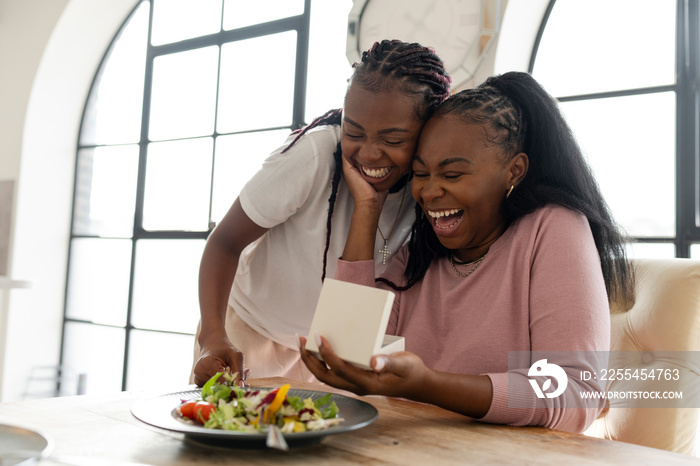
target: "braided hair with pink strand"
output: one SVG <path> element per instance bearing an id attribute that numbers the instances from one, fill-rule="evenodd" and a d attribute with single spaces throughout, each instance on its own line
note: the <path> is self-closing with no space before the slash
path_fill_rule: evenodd
<path id="1" fill-rule="evenodd" d="M 406 95 L 419 97 L 419 102 L 415 107 L 415 117 L 417 121 L 427 121 L 439 104 L 449 97 L 451 80 L 445 71 L 443 63 L 433 50 L 416 43 L 409 43 L 396 40 L 385 40 L 375 43 L 368 51 L 363 52 L 360 62 L 353 64 L 353 74 L 349 81 L 351 85 L 358 85 L 367 90 L 374 92 L 379 92 L 390 89 L 395 86 Z M 339 185 L 342 177 L 342 150 L 339 142 L 334 153 L 335 165 L 332 181 L 332 186 L 326 223 L 327 232 L 323 258 L 323 266 L 321 281 L 325 278 L 332 223 L 332 217 Z M 315 119 L 308 125 L 294 132 L 296 136 L 282 152 L 286 152 L 311 129 L 325 125 L 340 125 L 342 120 L 342 109 L 333 109 Z M 402 189 L 403 185 L 394 188 Z"/>

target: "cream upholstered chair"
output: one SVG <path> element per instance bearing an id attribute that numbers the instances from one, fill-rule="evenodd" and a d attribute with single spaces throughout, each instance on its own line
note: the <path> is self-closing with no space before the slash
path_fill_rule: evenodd
<path id="1" fill-rule="evenodd" d="M 674 383 L 651 381 L 646 385 L 652 390 L 682 390 L 683 396 L 682 407 L 625 407 L 625 401 L 608 399 L 609 407 L 585 433 L 593 436 L 648 446 L 693 455 L 695 450 L 700 402 L 700 302 L 700 260 L 682 259 L 634 259 L 636 299 L 634 303 L 612 303 L 611 308 L 611 368 L 649 369 L 670 368 L 678 369 L 679 381 Z M 608 382 L 607 390 L 622 391 L 639 387 L 638 380 Z M 614 354 L 628 355 L 619 359 Z"/>

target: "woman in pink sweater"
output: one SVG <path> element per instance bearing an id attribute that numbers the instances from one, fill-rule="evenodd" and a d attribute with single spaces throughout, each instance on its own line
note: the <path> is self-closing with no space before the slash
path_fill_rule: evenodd
<path id="1" fill-rule="evenodd" d="M 593 372 L 604 365 L 610 337 L 608 297 L 631 294 L 632 273 L 625 255 L 624 244 L 589 168 L 556 103 L 532 77 L 525 73 L 511 73 L 491 78 L 477 88 L 460 92 L 444 102 L 422 130 L 413 165 L 412 194 L 418 203 L 411 239 L 393 258 L 385 272 L 376 280 L 377 286 L 397 292 L 387 333 L 405 336 L 406 351 L 372 358 L 372 370 L 365 370 L 340 360 L 323 336 L 317 336 L 322 361 L 302 349 L 303 362 L 320 381 L 357 393 L 396 396 L 429 403 L 487 422 L 517 425 L 534 425 L 576 432 L 584 431 L 602 410 L 603 400 L 587 400 L 581 392 L 596 392 L 602 389 L 599 380 L 583 380 L 582 371 Z M 384 197 L 365 183 L 351 164 L 344 160 L 344 173 L 356 204 L 343 256 L 339 260 L 335 278 L 375 287 L 373 260 L 377 246 L 373 242 Z"/>

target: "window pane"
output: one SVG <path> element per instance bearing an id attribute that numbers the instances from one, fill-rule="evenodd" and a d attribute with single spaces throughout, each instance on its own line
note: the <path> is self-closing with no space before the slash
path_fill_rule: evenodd
<path id="1" fill-rule="evenodd" d="M 352 0 L 335 0 L 331 2 L 312 2 L 310 25 L 309 60 L 307 79 L 307 91 L 305 122 L 309 122 L 331 109 L 343 107 L 345 94 L 347 89 L 347 81 L 353 71 L 344 52 L 346 47 L 348 14 L 352 6 Z"/>
<path id="2" fill-rule="evenodd" d="M 125 326 L 128 303 L 131 257 L 131 240 L 78 238 L 73 240 L 71 244 L 66 313 L 67 317 L 98 323 Z"/>
<path id="3" fill-rule="evenodd" d="M 133 330 L 130 336 L 130 346 L 127 377 L 127 390 L 174 391 L 185 389 L 189 382 L 189 376 L 192 368 L 193 358 L 194 336 Z"/>
<path id="4" fill-rule="evenodd" d="M 130 237 L 133 232 L 139 149 L 135 144 L 126 146 L 111 146 L 82 150 L 78 154 L 74 207 L 73 234 L 80 235 L 122 237 Z"/>
<path id="5" fill-rule="evenodd" d="M 73 372 L 86 375 L 85 394 L 102 394 L 121 391 L 122 377 L 122 370 L 124 359 L 124 329 L 98 326 L 90 324 L 68 322 L 65 326 L 63 356 L 63 364 Z"/>
<path id="6" fill-rule="evenodd" d="M 554 95 L 560 97 L 564 96 L 671 84 L 675 83 L 675 34 L 676 2 L 653 0 L 589 0 L 585 1 L 556 1 L 548 21 L 537 54 L 533 75 Z"/>
<path id="7" fill-rule="evenodd" d="M 140 240 L 136 246 L 135 275 L 132 308 L 132 324 L 140 328 L 190 333 L 194 333 L 199 320 L 198 289 L 198 273 L 200 261 L 205 242 L 201 240 Z"/>
<path id="8" fill-rule="evenodd" d="M 89 97 L 82 125 L 80 142 L 84 145 L 103 144 L 135 143 L 140 140 L 144 77 L 146 59 L 149 7 L 148 2 L 142 2 L 115 41 L 96 77 L 95 84 Z"/>
<path id="9" fill-rule="evenodd" d="M 221 0 L 154 0 L 154 11 L 151 44 L 159 45 L 210 34 L 220 31 L 221 19 Z"/>
<path id="10" fill-rule="evenodd" d="M 225 133 L 291 125 L 295 76 L 296 32 L 290 31 L 222 45 L 221 74 L 219 100 L 218 133 Z"/>
<path id="11" fill-rule="evenodd" d="M 695 243 L 697 244 L 692 244 L 690 247 L 690 257 L 694 259 L 700 259 L 700 243 Z"/>
<path id="12" fill-rule="evenodd" d="M 143 228 L 147 230 L 174 230 L 207 231 L 208 223 L 213 145 L 212 138 L 204 138 L 149 144 L 148 151 L 143 221 Z"/>
<path id="13" fill-rule="evenodd" d="M 214 128 L 218 59 L 218 47 L 212 46 L 199 49 L 157 57 L 153 65 L 153 82 L 149 134 L 150 140 L 158 140 L 206 135 L 211 134 Z"/>
<path id="14" fill-rule="evenodd" d="M 655 258 L 659 259 L 666 258 L 675 258 L 676 254 L 675 245 L 671 243 L 635 243 L 627 245 L 627 253 L 630 258 Z"/>
<path id="15" fill-rule="evenodd" d="M 238 196 L 243 186 L 259 169 L 266 158 L 277 148 L 282 145 L 289 134 L 289 130 L 274 130 L 276 131 L 257 132 L 217 137 L 216 148 L 213 197 L 212 204 L 212 220 L 218 223 Z"/>
<path id="16" fill-rule="evenodd" d="M 632 237 L 652 236 L 673 237 L 675 233 L 675 93 L 660 93 L 613 98 L 562 103 L 562 108 L 593 169 L 597 180 L 615 218 Z"/>
<path id="17" fill-rule="evenodd" d="M 224 15 L 223 26 L 224 30 L 228 30 L 261 23 L 292 16 L 300 15 L 304 13 L 304 0 L 258 0 L 255 2 L 247 2 L 239 0 L 224 0 Z"/>

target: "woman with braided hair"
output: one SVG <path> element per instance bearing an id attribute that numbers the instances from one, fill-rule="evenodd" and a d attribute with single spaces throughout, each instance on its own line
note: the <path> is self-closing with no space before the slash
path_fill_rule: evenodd
<path id="1" fill-rule="evenodd" d="M 459 92 L 441 104 L 422 131 L 413 163 L 412 194 L 416 201 L 417 216 L 410 241 L 397 252 L 375 286 L 397 292 L 386 333 L 404 336 L 406 352 L 373 356 L 369 371 L 340 360 L 324 337 L 315 335 L 322 361 L 303 349 L 301 357 L 318 380 L 355 393 L 397 396 L 434 404 L 486 422 L 516 425 L 534 425 L 575 432 L 584 431 L 600 413 L 604 400 L 583 398 L 603 388 L 599 380 L 583 380 L 582 372 L 599 373 L 610 344 L 609 298 L 631 296 L 632 273 L 625 254 L 624 243 L 593 176 L 556 103 L 529 74 L 514 72 L 491 78 L 477 88 Z M 377 220 L 376 196 L 356 172 L 347 171 L 346 180 L 357 203 L 346 246 L 334 278 L 375 287 L 373 230 Z M 555 382 L 535 378 L 539 375 L 560 375 Z"/>
<path id="2" fill-rule="evenodd" d="M 268 158 L 259 172 L 248 182 L 228 212 L 209 237 L 201 261 L 199 280 L 201 320 L 196 339 L 194 364 L 191 381 L 200 385 L 226 367 L 239 374 L 241 385 L 250 371 L 255 377 L 278 376 L 309 380 L 315 379 L 300 360 L 296 334 L 308 334 L 324 276 L 335 274 L 336 259 L 341 256 L 353 211 L 353 199 L 344 180 L 341 160 L 353 166 L 384 206 L 373 239 L 381 243 L 383 253 L 377 257 L 376 264 L 379 271 L 384 269 L 388 255 L 397 251 L 409 235 L 414 216 L 408 174 L 420 131 L 434 110 L 450 93 L 450 80 L 439 57 L 429 48 L 396 40 L 385 40 L 372 46 L 353 67 L 343 109 L 330 111 L 290 137 L 286 143 Z"/>

